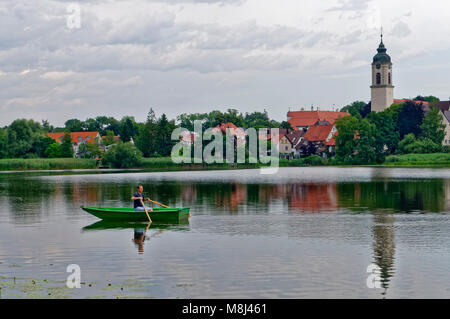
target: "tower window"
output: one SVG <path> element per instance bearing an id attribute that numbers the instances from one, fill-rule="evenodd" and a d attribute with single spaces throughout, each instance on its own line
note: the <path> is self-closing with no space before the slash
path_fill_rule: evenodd
<path id="1" fill-rule="evenodd" d="M 379 84 L 377 85 L 381 84 L 381 75 L 382 74 L 378 73 L 376 75 L 376 84 Z"/>
<path id="2" fill-rule="evenodd" d="M 388 83 L 391 84 L 391 73 L 388 73 Z"/>

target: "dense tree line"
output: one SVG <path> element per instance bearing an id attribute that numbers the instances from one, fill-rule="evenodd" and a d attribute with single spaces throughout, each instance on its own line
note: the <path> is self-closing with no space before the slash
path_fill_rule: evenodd
<path id="1" fill-rule="evenodd" d="M 336 120 L 336 126 L 339 133 L 336 139 L 336 161 L 348 164 L 360 164 L 383 163 L 386 156 L 393 154 L 422 153 L 431 153 L 443 151 L 442 143 L 445 136 L 445 126 L 442 122 L 442 118 L 436 106 L 431 102 L 430 109 L 425 115 L 423 104 L 409 101 L 402 104 L 394 104 L 383 112 L 367 112 L 369 104 L 362 102 L 356 102 L 342 109 L 352 115 Z M 417 101 L 425 101 L 425 98 L 417 97 Z M 428 97 L 432 101 L 436 101 L 432 97 Z"/>
<path id="2" fill-rule="evenodd" d="M 225 112 L 215 110 L 208 113 L 180 114 L 176 121 L 168 119 L 164 113 L 158 119 L 151 108 L 144 122 L 137 122 L 134 117 L 126 116 L 119 120 L 113 117 L 101 116 L 84 120 L 76 119 L 70 119 L 65 122 L 64 127 L 54 127 L 47 121 L 37 122 L 33 120 L 19 119 L 14 121 L 10 125 L 0 129 L 0 158 L 30 158 L 43 157 L 52 158 L 73 156 L 72 143 L 69 132 L 97 132 L 106 138 L 101 141 L 103 145 L 108 146 L 116 143 L 115 136 L 120 136 L 120 142 L 126 143 L 132 141 L 142 156 L 147 157 L 169 156 L 173 146 L 177 142 L 171 140 L 171 132 L 179 126 L 194 131 L 194 120 L 200 120 L 203 124 L 203 130 L 225 123 L 230 122 L 239 127 L 269 128 L 273 127 L 286 128 L 292 128 L 288 122 L 278 122 L 270 119 L 267 112 L 240 113 L 236 110 L 230 108 Z M 99 147 L 90 143 L 85 145 L 80 145 L 79 152 L 87 157 L 101 156 Z M 45 135 L 50 132 L 66 132 L 61 145 Z"/>

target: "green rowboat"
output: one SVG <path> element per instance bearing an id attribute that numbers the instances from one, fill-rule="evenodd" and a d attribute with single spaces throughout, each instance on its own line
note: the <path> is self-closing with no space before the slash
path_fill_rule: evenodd
<path id="1" fill-rule="evenodd" d="M 136 211 L 132 208 L 118 208 L 96 207 L 87 207 L 81 206 L 82 209 L 98 218 L 103 220 L 118 221 L 149 221 L 145 211 Z M 190 208 L 153 208 L 153 211 L 148 211 L 149 214 L 152 221 L 177 222 L 188 219 L 189 215 Z"/>

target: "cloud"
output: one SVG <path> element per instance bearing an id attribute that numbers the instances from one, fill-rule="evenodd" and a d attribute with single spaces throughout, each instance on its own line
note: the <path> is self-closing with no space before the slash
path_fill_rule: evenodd
<path id="1" fill-rule="evenodd" d="M 435 0 L 432 7 L 417 0 L 392 2 L 387 0 L 334 0 L 312 1 L 285 0 L 282 4 L 268 0 L 223 1 L 215 0 L 123 0 L 119 1 L 99 0 L 81 1 L 81 29 L 67 28 L 67 6 L 75 1 L 42 0 L 37 2 L 21 0 L 1 0 L 0 8 L 0 108 L 9 110 L 0 118 L 0 126 L 8 123 L 25 111 L 36 118 L 48 118 L 58 124 L 62 124 L 67 116 L 83 118 L 109 112 L 117 117 L 130 112 L 146 113 L 151 103 L 173 117 L 188 110 L 209 111 L 212 104 L 225 106 L 234 105 L 244 111 L 258 110 L 265 106 L 281 121 L 285 115 L 284 106 L 308 104 L 347 104 L 357 97 L 368 99 L 370 91 L 364 83 L 352 84 L 358 77 L 345 75 L 370 73 L 370 63 L 379 42 L 379 27 L 382 23 L 385 30 L 385 42 L 397 68 L 411 59 L 419 59 L 433 52 L 446 52 L 450 45 L 447 35 L 450 30 L 448 0 Z M 411 47 L 427 38 L 427 49 L 417 50 L 411 56 Z M 426 68 L 421 70 L 421 78 L 426 78 Z M 360 85 L 358 91 L 346 88 Z M 406 80 L 398 87 L 408 87 Z M 428 23 L 432 15 L 434 23 Z"/>
<path id="2" fill-rule="evenodd" d="M 412 34 L 412 32 L 409 26 L 405 22 L 399 21 L 392 29 L 389 35 L 391 35 L 395 37 L 406 37 Z"/>

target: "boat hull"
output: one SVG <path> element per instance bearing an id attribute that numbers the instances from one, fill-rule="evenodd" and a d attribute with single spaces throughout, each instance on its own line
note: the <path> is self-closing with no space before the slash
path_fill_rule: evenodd
<path id="1" fill-rule="evenodd" d="M 117 208 L 95 207 L 86 207 L 82 206 L 81 208 L 92 215 L 98 218 L 103 220 L 114 221 L 149 221 L 145 211 L 136 211 L 132 208 Z M 153 211 L 148 211 L 149 214 L 152 221 L 158 221 L 171 222 L 169 221 L 179 222 L 188 219 L 189 215 L 189 208 L 154 208 Z"/>

